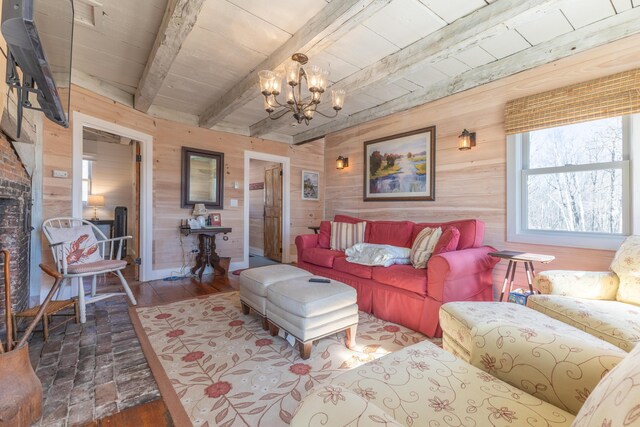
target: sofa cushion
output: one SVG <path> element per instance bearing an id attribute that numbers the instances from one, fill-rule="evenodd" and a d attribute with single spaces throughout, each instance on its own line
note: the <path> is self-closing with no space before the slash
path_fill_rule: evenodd
<path id="1" fill-rule="evenodd" d="M 616 253 L 610 267 L 618 276 L 620 280 L 616 299 L 619 301 L 640 305 L 640 236 L 633 235 L 626 238 L 626 239 Z"/>
<path id="2" fill-rule="evenodd" d="M 432 228 L 426 227 L 417 236 L 412 245 L 410 255 L 412 265 L 417 269 L 427 268 L 427 263 L 432 254 L 437 243 L 442 233 L 441 228 Z"/>
<path id="3" fill-rule="evenodd" d="M 410 248 L 412 241 L 413 223 L 408 221 L 371 221 L 368 225 L 367 243 L 378 244 L 385 244 L 389 245 Z"/>
<path id="4" fill-rule="evenodd" d="M 331 249 L 334 250 L 342 251 L 358 243 L 364 243 L 366 222 L 361 222 L 353 224 L 351 223 L 335 222 L 331 222 Z"/>
<path id="5" fill-rule="evenodd" d="M 628 351 L 635 347 L 640 341 L 640 307 L 616 301 L 582 299 L 555 295 L 530 295 L 527 301 L 527 306 L 584 331 Z"/>
<path id="6" fill-rule="evenodd" d="M 331 221 L 321 221 L 320 226 L 318 240 L 318 247 L 327 249 L 330 248 L 331 230 Z"/>
<path id="7" fill-rule="evenodd" d="M 316 265 L 324 267 L 333 268 L 334 259 L 338 257 L 344 257 L 344 252 L 321 248 L 308 248 L 303 251 L 302 255 L 303 261 Z"/>
<path id="8" fill-rule="evenodd" d="M 640 346 L 637 346 L 629 355 L 605 376 L 589 396 L 577 415 L 573 427 L 608 426 L 637 426 L 640 421 L 640 368 Z"/>
<path id="9" fill-rule="evenodd" d="M 427 278 L 426 269 L 416 269 L 411 265 L 395 265 L 388 267 L 373 267 L 372 272 L 372 279 L 384 284 L 414 292 L 423 296 L 427 295 Z"/>
<path id="10" fill-rule="evenodd" d="M 372 267 L 364 265 L 349 262 L 345 257 L 339 257 L 334 260 L 333 269 L 339 271 L 353 275 L 362 278 L 367 279 L 371 279 L 372 275 Z"/>
<path id="11" fill-rule="evenodd" d="M 413 236 L 413 241 L 420 231 L 426 227 L 440 227 L 445 229 L 449 226 L 453 226 L 459 230 L 460 234 L 457 250 L 459 250 L 482 246 L 484 235 L 484 222 L 473 219 L 440 223 L 419 223 L 414 225 Z"/>
<path id="12" fill-rule="evenodd" d="M 437 255 L 442 253 L 455 251 L 459 243 L 460 233 L 456 227 L 448 226 L 442 233 L 434 249 L 433 254 Z"/>

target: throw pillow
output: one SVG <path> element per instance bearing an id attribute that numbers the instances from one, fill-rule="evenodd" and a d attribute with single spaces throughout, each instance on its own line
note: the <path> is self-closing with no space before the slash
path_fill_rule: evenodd
<path id="1" fill-rule="evenodd" d="M 427 264 L 442 233 L 441 228 L 432 228 L 426 227 L 419 233 L 414 242 L 411 249 L 410 256 L 412 265 L 417 269 L 422 268 L 426 268 Z"/>
<path id="2" fill-rule="evenodd" d="M 458 229 L 454 227 L 447 227 L 443 232 L 434 249 L 433 254 L 435 255 L 446 252 L 455 251 L 459 243 L 460 233 Z"/>
<path id="3" fill-rule="evenodd" d="M 331 221 L 331 250 L 343 251 L 358 243 L 363 243 L 366 225 L 366 222 L 361 222 L 353 224 L 341 222 L 335 222 Z"/>
<path id="4" fill-rule="evenodd" d="M 321 248 L 329 249 L 331 241 L 331 221 L 321 221 L 320 226 L 318 240 L 318 246 Z"/>
<path id="5" fill-rule="evenodd" d="M 58 259 L 62 256 L 66 257 L 67 265 L 91 263 L 103 260 L 98 247 L 98 243 L 92 228 L 89 224 L 70 228 L 63 228 L 47 227 L 47 230 L 51 237 L 51 243 L 55 243 L 71 241 L 71 243 L 58 246 Z"/>

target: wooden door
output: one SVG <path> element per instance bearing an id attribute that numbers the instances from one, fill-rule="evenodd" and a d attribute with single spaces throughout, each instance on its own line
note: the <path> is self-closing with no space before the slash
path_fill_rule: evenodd
<path id="1" fill-rule="evenodd" d="M 276 261 L 282 262 L 282 166 L 279 165 L 265 171 L 265 183 L 264 234 L 264 256 Z"/>

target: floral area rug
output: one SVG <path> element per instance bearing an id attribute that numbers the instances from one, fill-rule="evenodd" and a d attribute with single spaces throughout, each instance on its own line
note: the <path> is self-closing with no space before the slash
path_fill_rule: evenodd
<path id="1" fill-rule="evenodd" d="M 176 425 L 217 426 L 275 426 L 288 425 L 296 408 L 309 391 L 320 383 L 332 379 L 341 373 L 404 347 L 428 339 L 424 335 L 361 312 L 357 330 L 355 350 L 346 349 L 344 332 L 315 341 L 310 359 L 302 360 L 297 349 L 280 336 L 272 337 L 262 329 L 260 319 L 253 314 L 242 315 L 238 292 L 211 295 L 154 307 L 130 308 L 132 318 L 145 353 L 158 383 L 164 400 Z"/>

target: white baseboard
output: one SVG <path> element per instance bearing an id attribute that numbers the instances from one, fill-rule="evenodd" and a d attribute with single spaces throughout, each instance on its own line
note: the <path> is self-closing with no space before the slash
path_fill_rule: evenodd
<path id="1" fill-rule="evenodd" d="M 153 270 L 150 275 L 147 281 L 164 279 L 164 278 L 172 276 L 186 275 L 190 273 L 191 266 L 187 267 L 181 273 L 181 267 L 177 266 L 179 267 L 165 269 Z M 241 269 L 248 268 L 248 261 L 239 261 L 235 262 L 231 262 L 229 268 L 228 274 L 236 270 Z M 205 269 L 203 274 L 210 274 L 214 271 L 211 266 L 207 266 Z"/>
<path id="2" fill-rule="evenodd" d="M 250 254 L 253 255 L 260 256 L 264 256 L 264 251 L 263 249 L 250 246 L 249 251 Z"/>

